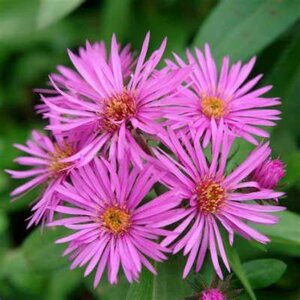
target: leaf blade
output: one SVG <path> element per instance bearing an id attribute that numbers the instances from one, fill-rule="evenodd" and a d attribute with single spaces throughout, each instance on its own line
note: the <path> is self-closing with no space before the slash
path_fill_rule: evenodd
<path id="1" fill-rule="evenodd" d="M 263 288 L 271 285 L 279 280 L 284 273 L 287 267 L 285 263 L 277 259 L 269 259 L 260 259 L 247 262 L 242 265 L 248 278 L 251 285 L 254 289 L 259 288 Z"/>
<path id="2" fill-rule="evenodd" d="M 81 5 L 85 0 L 67 0 L 63 1 L 59 0 L 41 0 L 38 14 L 37 19 L 37 26 L 40 30 L 47 27 L 58 21 L 70 13 Z"/>
<path id="3" fill-rule="evenodd" d="M 267 46 L 293 24 L 299 18 L 300 2 L 296 0 L 280 1 L 269 0 L 265 1 L 255 0 L 245 1 L 242 6 L 239 0 L 225 0 L 220 3 L 211 14 L 200 29 L 194 41 L 194 45 L 202 46 L 204 42 L 209 42 L 214 49 L 214 52 L 217 58 L 229 54 L 234 60 L 239 59 L 245 59 L 259 52 Z"/>

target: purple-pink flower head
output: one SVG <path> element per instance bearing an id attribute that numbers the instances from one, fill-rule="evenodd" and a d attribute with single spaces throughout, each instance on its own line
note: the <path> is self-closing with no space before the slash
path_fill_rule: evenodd
<path id="1" fill-rule="evenodd" d="M 172 190 L 176 190 L 182 199 L 188 201 L 185 217 L 174 231 L 183 234 L 167 237 L 161 245 L 168 246 L 174 241 L 173 254 L 183 249 L 183 254 L 189 256 L 182 276 L 186 277 L 195 262 L 197 273 L 201 267 L 207 251 L 209 251 L 215 270 L 219 277 L 223 277 L 218 257 L 219 254 L 228 271 L 229 267 L 219 228 L 220 225 L 228 232 L 230 244 L 232 245 L 235 232 L 247 239 L 253 239 L 261 243 L 266 243 L 270 240 L 265 236 L 249 226 L 246 222 L 266 224 L 273 224 L 277 222 L 277 218 L 269 213 L 283 210 L 284 207 L 254 204 L 252 200 L 260 200 L 278 198 L 284 194 L 268 189 L 258 189 L 258 183 L 254 181 L 247 181 L 248 176 L 270 155 L 270 149 L 267 143 L 261 145 L 251 152 L 245 161 L 229 174 L 226 170 L 227 160 L 233 139 L 224 129 L 221 121 L 219 130 L 214 122 L 212 128 L 212 141 L 211 154 L 204 154 L 198 136 L 194 136 L 192 143 L 181 131 L 177 136 L 173 131 L 169 130 L 169 138 L 166 142 L 176 159 L 160 149 L 154 150 L 159 162 L 157 165 L 170 173 L 163 177 L 163 182 Z"/>
<path id="2" fill-rule="evenodd" d="M 164 52 L 166 44 L 166 38 L 162 43 L 160 47 L 150 55 L 148 60 L 146 56 L 150 36 L 148 32 L 144 41 L 141 51 L 129 76 L 120 52 L 115 36 L 112 37 L 111 48 L 109 59 L 104 56 L 102 51 L 97 51 L 87 44 L 86 50 L 81 50 L 81 55 L 77 56 L 69 51 L 70 59 L 78 72 L 64 72 L 60 69 L 62 74 L 51 78 L 51 82 L 53 87 L 63 101 L 58 101 L 52 97 L 42 97 L 44 103 L 48 106 L 50 111 L 45 113 L 45 116 L 59 119 L 62 124 L 46 126 L 51 130 L 60 130 L 66 135 L 71 135 L 75 132 L 83 132 L 92 138 L 86 146 L 89 150 L 87 155 L 83 156 L 81 164 L 83 165 L 92 159 L 100 149 L 107 150 L 111 158 L 117 153 L 121 158 L 127 150 L 130 154 L 134 161 L 141 165 L 140 157 L 144 154 L 134 138 L 135 133 L 144 132 L 158 137 L 163 133 L 162 128 L 156 121 L 163 116 L 159 102 L 163 97 L 168 96 L 175 92 L 176 88 L 187 74 L 187 69 L 162 72 L 160 76 L 153 76 Z"/>
<path id="3" fill-rule="evenodd" d="M 253 179 L 258 182 L 258 183 L 261 188 L 268 189 L 274 189 L 278 184 L 280 180 L 284 177 L 285 173 L 285 166 L 281 160 L 279 159 L 275 159 L 273 160 L 269 158 L 260 165 L 254 170 L 254 171 L 252 175 Z"/>
<path id="4" fill-rule="evenodd" d="M 96 158 L 88 164 L 70 173 L 71 183 L 64 182 L 57 189 L 61 198 L 66 205 L 56 207 L 56 211 L 60 213 L 63 218 L 49 224 L 49 226 L 64 226 L 75 231 L 74 233 L 57 241 L 57 243 L 70 243 L 63 255 L 69 254 L 72 261 L 71 269 L 80 266 L 86 265 L 85 277 L 95 269 L 94 287 L 98 285 L 106 267 L 107 269 L 108 279 L 111 284 L 117 283 L 119 269 L 122 268 L 129 282 L 138 280 L 142 267 L 148 268 L 152 273 L 156 273 L 148 258 L 158 261 L 166 260 L 165 252 L 170 252 L 167 248 L 159 244 L 159 237 L 173 235 L 172 231 L 166 231 L 163 227 L 177 221 L 180 216 L 181 208 L 176 208 L 180 203 L 180 199 L 172 192 L 167 192 L 147 202 L 143 200 L 160 176 L 158 172 L 154 172 L 154 167 L 148 164 L 142 170 L 135 166 L 130 166 L 129 159 L 124 157 L 122 161 L 110 163 L 103 158 Z"/>
<path id="5" fill-rule="evenodd" d="M 187 50 L 188 63 L 193 66 L 193 71 L 186 83 L 189 89 L 181 89 L 181 93 L 174 98 L 172 104 L 178 107 L 166 112 L 166 119 L 174 119 L 170 123 L 174 129 L 188 125 L 192 126 L 198 130 L 205 130 L 204 147 L 208 144 L 211 138 L 211 120 L 214 119 L 218 125 L 222 119 L 226 128 L 232 131 L 237 135 L 250 142 L 257 145 L 257 139 L 255 136 L 264 138 L 270 136 L 267 132 L 261 129 L 260 126 L 274 126 L 279 117 L 280 111 L 268 107 L 279 105 L 280 103 L 279 98 L 267 98 L 262 96 L 271 89 L 271 86 L 267 86 L 257 89 L 253 89 L 263 75 L 259 75 L 248 81 L 246 81 L 255 63 L 255 58 L 252 58 L 244 67 L 240 61 L 230 66 L 228 57 L 224 57 L 220 72 L 218 72 L 214 59 L 211 53 L 210 48 L 206 43 L 204 53 L 196 47 L 195 52 L 195 57 Z M 179 57 L 175 55 L 176 63 L 168 61 L 168 66 L 172 69 L 176 69 L 179 67 L 186 67 L 186 63 Z"/>
<path id="6" fill-rule="evenodd" d="M 199 300 L 226 300 L 226 298 L 225 296 L 219 289 L 215 288 L 209 288 L 209 289 L 202 291 L 201 295 L 200 296 Z"/>
<path id="7" fill-rule="evenodd" d="M 55 187 L 63 181 L 71 169 L 75 167 L 75 162 L 71 163 L 62 161 L 80 150 L 78 142 L 75 142 L 61 137 L 57 137 L 52 140 L 48 137 L 36 131 L 32 131 L 32 139 L 28 140 L 25 145 L 16 144 L 15 147 L 20 150 L 26 153 L 26 156 L 22 156 L 15 159 L 15 162 L 19 164 L 31 168 L 28 170 L 6 170 L 13 178 L 20 179 L 29 179 L 28 181 L 17 188 L 11 193 L 11 197 L 17 197 L 42 184 L 47 182 L 47 185 L 42 195 L 36 204 L 32 208 L 33 214 L 28 226 L 39 223 L 41 220 L 48 221 L 53 218 L 53 208 L 60 202 L 55 192 Z"/>
<path id="8" fill-rule="evenodd" d="M 80 94 L 82 98 L 89 97 L 93 97 L 97 98 L 99 96 L 95 92 L 93 86 L 88 83 L 85 78 L 70 68 L 63 66 L 58 66 L 57 69 L 59 73 L 57 74 L 52 74 L 50 77 L 58 86 L 64 90 L 66 89 L 70 94 Z M 79 48 L 77 60 L 88 70 L 92 73 L 96 72 L 95 69 L 97 66 L 94 61 L 103 58 L 112 69 L 112 57 L 107 54 L 105 43 L 103 41 L 98 43 L 90 44 L 87 40 L 86 47 L 81 47 Z M 128 80 L 131 73 L 131 69 L 134 63 L 133 55 L 130 50 L 130 45 L 128 44 L 122 50 L 118 44 L 119 50 L 120 63 L 124 80 Z M 58 92 L 52 87 L 51 89 L 36 89 L 35 91 L 42 94 L 48 95 L 47 99 L 62 107 L 68 108 L 68 107 L 72 108 L 72 103 L 66 103 L 65 98 L 62 94 Z M 43 103 L 36 106 L 38 113 L 46 113 L 46 117 L 50 107 Z M 50 80 L 49 85 L 52 85 Z"/>

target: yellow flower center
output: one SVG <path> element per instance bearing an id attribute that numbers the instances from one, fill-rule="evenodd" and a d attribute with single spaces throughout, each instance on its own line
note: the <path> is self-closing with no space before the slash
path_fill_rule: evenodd
<path id="1" fill-rule="evenodd" d="M 206 214 L 210 213 L 213 214 L 217 212 L 219 208 L 223 205 L 225 197 L 225 191 L 223 187 L 218 183 L 214 181 L 209 179 L 209 180 L 202 181 L 196 186 L 196 190 L 195 190 L 197 198 L 198 203 L 198 207 L 200 211 Z"/>
<path id="2" fill-rule="evenodd" d="M 117 130 L 123 121 L 125 121 L 136 114 L 136 102 L 133 96 L 129 92 L 125 91 L 121 93 L 109 98 L 105 100 L 105 104 L 103 114 L 102 125 L 104 129 L 110 132 L 113 132 Z"/>
<path id="3" fill-rule="evenodd" d="M 72 155 L 73 154 L 73 150 L 71 146 L 69 146 L 71 145 L 66 143 L 63 148 L 61 148 L 56 144 L 54 144 L 55 151 L 52 154 L 51 152 L 51 157 L 48 169 L 53 173 L 56 174 L 60 172 L 70 165 L 71 163 L 66 162 L 62 162 L 60 161 Z"/>
<path id="4" fill-rule="evenodd" d="M 110 232 L 116 235 L 122 234 L 126 232 L 128 229 L 130 225 L 130 215 L 127 211 L 116 206 L 112 206 L 112 207 L 107 208 L 103 213 L 101 217 L 102 223 L 103 226 L 107 228 Z"/>
<path id="5" fill-rule="evenodd" d="M 216 119 L 220 119 L 225 113 L 225 101 L 217 97 L 203 97 L 201 100 L 201 109 L 204 115 L 205 115 L 208 117 L 213 117 Z"/>

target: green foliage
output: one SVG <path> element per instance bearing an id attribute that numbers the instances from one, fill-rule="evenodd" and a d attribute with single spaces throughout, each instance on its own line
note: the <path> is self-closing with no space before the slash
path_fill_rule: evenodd
<path id="1" fill-rule="evenodd" d="M 281 277 L 285 271 L 287 267 L 285 263 L 279 260 L 275 259 L 258 259 L 260 260 L 255 260 L 247 262 L 242 265 L 245 273 L 253 289 L 262 288 L 269 286 L 278 281 Z"/>
<path id="2" fill-rule="evenodd" d="M 42 274 L 38 274 L 31 269 L 29 264 L 25 257 L 20 249 L 7 252 L 5 256 L 1 265 L 0 278 L 6 279 L 12 284 L 17 287 L 20 291 L 34 295 L 38 295 L 42 289 L 44 289 L 46 285 L 46 273 Z"/>
<path id="3" fill-rule="evenodd" d="M 282 120 L 272 132 L 272 146 L 275 156 L 279 156 L 287 165 L 287 173 L 281 187 L 287 192 L 287 198 L 282 200 L 283 205 L 287 204 L 288 210 L 280 213 L 280 224 L 273 226 L 253 226 L 271 238 L 271 243 L 263 246 L 255 242 L 250 242 L 236 237 L 233 249 L 227 245 L 228 258 L 234 274 L 233 283 L 245 290 L 242 299 L 294 300 L 299 298 L 300 216 L 299 190 L 300 186 L 300 120 L 299 116 L 300 78 L 299 54 L 300 50 L 299 25 L 300 1 L 296 0 L 221 0 L 184 1 L 180 0 L 122 0 L 89 1 L 77 0 L 0 0 L 0 169 L 17 168 L 13 160 L 20 152 L 12 147 L 14 142 L 23 143 L 29 135 L 32 128 L 43 128 L 44 123 L 33 113 L 38 97 L 31 92 L 33 88 L 46 86 L 47 75 L 55 70 L 56 64 L 70 65 L 65 48 L 76 49 L 88 39 L 92 41 L 103 39 L 108 42 L 115 31 L 120 41 L 132 43 L 133 48 L 138 50 L 147 31 L 151 31 L 150 51 L 159 46 L 164 36 L 168 37 L 166 56 L 173 51 L 183 54 L 185 48 L 191 45 L 202 47 L 205 42 L 209 42 L 213 53 L 219 61 L 223 55 L 229 55 L 233 61 L 240 60 L 246 61 L 250 56 L 257 55 L 257 64 L 254 73 L 265 73 L 263 83 L 275 85 L 269 97 L 281 97 Z M 192 287 L 181 277 L 186 259 L 181 253 L 165 262 L 155 265 L 159 275 L 155 276 L 144 269 L 139 283 L 129 285 L 121 271 L 118 285 L 112 287 L 104 277 L 95 291 L 92 285 L 94 273 L 84 279 L 83 269 L 69 270 L 69 261 L 61 255 L 65 246 L 53 244 L 55 240 L 68 234 L 66 230 L 45 228 L 43 233 L 40 229 L 25 233 L 26 219 L 30 215 L 28 207 L 36 199 L 42 189 L 36 189 L 10 204 L 9 192 L 23 181 L 12 181 L 6 173 L 0 171 L 0 298 L 7 300 L 24 299 L 41 300 L 91 299 L 109 300 L 114 299 L 140 299 L 179 300 L 194 294 Z M 234 145 L 228 171 L 242 162 L 247 154 L 253 147 L 239 139 Z M 213 279 L 213 269 L 208 256 L 200 273 L 208 284 Z M 192 274 L 196 279 L 199 274 Z"/>
<path id="4" fill-rule="evenodd" d="M 112 33 L 115 33 L 122 42 L 125 35 L 129 25 L 130 19 L 130 7 L 132 0 L 106 0 L 102 12 L 102 17 L 101 28 L 104 40 L 110 43 Z"/>
<path id="5" fill-rule="evenodd" d="M 256 300 L 257 299 L 254 293 L 253 288 L 245 271 L 242 264 L 239 256 L 236 250 L 227 244 L 226 250 L 227 250 L 228 257 L 230 265 L 232 269 L 240 281 L 252 300 Z"/>
<path id="6" fill-rule="evenodd" d="M 300 217 L 296 214 L 288 211 L 285 211 L 278 213 L 280 219 L 279 223 L 273 226 L 269 226 L 255 225 L 258 230 L 267 235 L 272 239 L 272 242 L 281 244 L 286 245 L 286 247 L 292 246 L 296 246 L 300 250 Z"/>
<path id="7" fill-rule="evenodd" d="M 74 10 L 84 2 L 84 0 L 67 0 L 63 1 L 59 0 L 41 0 L 39 4 L 39 10 L 38 15 L 37 26 L 40 28 L 44 28 L 52 24 L 67 15 Z"/>
<path id="8" fill-rule="evenodd" d="M 31 267 L 33 269 L 38 273 L 42 273 L 55 272 L 68 264 L 67 259 L 62 257 L 62 253 L 65 246 L 63 245 L 56 245 L 54 248 L 54 242 L 60 237 L 67 235 L 68 231 L 65 229 L 59 227 L 59 228 L 44 229 L 43 233 L 40 228 L 35 229 L 28 237 L 24 243 L 22 247 L 23 252 L 24 256 Z"/>
<path id="9" fill-rule="evenodd" d="M 179 256 L 171 257 L 167 262 L 156 264 L 157 268 L 158 275 L 154 275 L 147 270 L 144 270 L 140 279 L 140 282 L 132 284 L 130 288 L 126 297 L 126 300 L 166 300 L 170 299 L 179 300 L 191 294 L 191 290 L 187 281 L 182 279 L 182 274 L 184 266 L 184 262 L 183 258 Z"/>
<path id="10" fill-rule="evenodd" d="M 230 56 L 233 60 L 246 59 L 253 55 L 257 54 L 277 38 L 299 18 L 300 14 L 300 2 L 297 0 L 290 0 L 284 1 L 268 0 L 264 1 L 258 0 L 245 1 L 242 5 L 240 0 L 226 0 L 220 2 L 213 12 L 204 23 L 194 41 L 194 45 L 202 46 L 204 42 L 209 42 L 215 50 L 214 52 L 219 59 L 225 54 Z"/>

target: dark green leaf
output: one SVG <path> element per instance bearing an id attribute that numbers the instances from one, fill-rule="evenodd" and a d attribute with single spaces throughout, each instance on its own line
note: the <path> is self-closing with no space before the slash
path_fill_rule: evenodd
<path id="1" fill-rule="evenodd" d="M 239 257 L 238 254 L 235 249 L 231 247 L 227 244 L 226 246 L 227 250 L 227 253 L 230 265 L 232 269 L 241 282 L 247 292 L 252 300 L 256 300 L 257 299 L 254 293 L 251 285 L 243 267 Z"/>
<path id="2" fill-rule="evenodd" d="M 133 283 L 130 288 L 126 297 L 126 300 L 151 300 L 156 299 L 156 278 L 149 271 L 144 269 L 140 277 L 139 283 Z"/>
<path id="3" fill-rule="evenodd" d="M 132 0 L 106 0 L 102 12 L 102 17 L 101 30 L 104 40 L 109 42 L 113 33 L 117 34 L 118 40 L 122 40 L 126 31 L 127 30 L 130 16 L 130 7 Z"/>
<path id="4" fill-rule="evenodd" d="M 245 273 L 249 280 L 252 288 L 261 288 L 269 286 L 278 281 L 286 270 L 286 264 L 280 260 L 274 259 L 258 259 L 260 260 L 255 260 L 247 262 L 242 265 Z"/>
<path id="5" fill-rule="evenodd" d="M 219 58 L 225 55 L 229 55 L 233 60 L 242 59 L 246 59 L 258 53 L 265 47 L 273 41 L 298 19 L 300 14 L 300 2 L 296 0 L 276 1 L 278 0 L 267 0 L 263 1 L 259 0 L 244 1 L 236 0 L 225 0 L 220 2 L 211 14 L 200 29 L 194 41 L 194 45 L 201 46 L 206 42 L 209 42 L 213 48 L 214 54 Z"/>
<path id="6" fill-rule="evenodd" d="M 140 281 L 140 283 L 136 283 L 131 286 L 126 299 L 129 300 L 133 299 L 136 300 L 140 299 L 143 300 L 147 299 L 152 300 L 167 300 L 171 299 L 176 300 L 181 300 L 185 297 L 193 294 L 193 290 L 187 282 L 187 281 L 182 279 L 182 273 L 184 268 L 185 260 L 181 255 L 171 257 L 165 262 L 158 265 L 157 268 L 158 275 L 156 276 L 145 270 L 143 272 Z"/>

